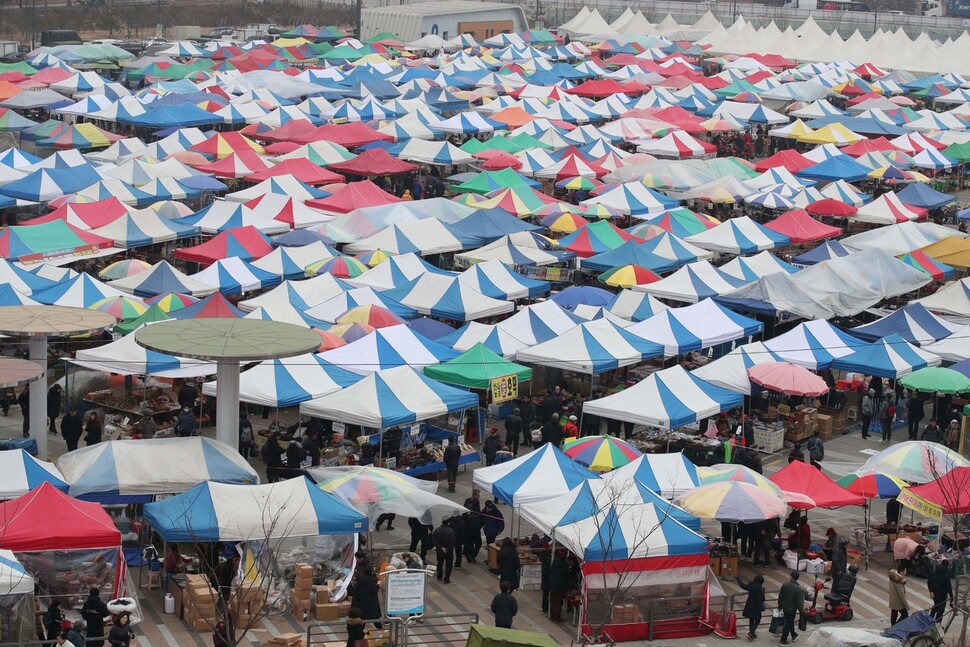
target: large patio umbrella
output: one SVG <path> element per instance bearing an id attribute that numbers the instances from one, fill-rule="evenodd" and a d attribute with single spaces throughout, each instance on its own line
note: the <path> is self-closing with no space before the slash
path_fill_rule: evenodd
<path id="1" fill-rule="evenodd" d="M 788 507 L 782 498 L 753 484 L 735 481 L 724 481 L 702 486 L 689 491 L 675 500 L 676 504 L 688 512 L 700 518 L 713 519 L 723 522 L 732 523 L 744 522 L 751 523 L 784 516 Z"/>
<path id="2" fill-rule="evenodd" d="M 958 467 L 970 467 L 970 462 L 956 451 L 950 449 L 939 443 L 924 441 L 906 441 L 887 448 L 867 460 L 857 472 L 861 474 L 876 472 L 889 475 L 911 483 L 927 483 Z"/>
<path id="3" fill-rule="evenodd" d="M 563 452 L 579 464 L 595 472 L 607 472 L 627 464 L 643 454 L 640 451 L 628 443 L 618 438 L 607 435 L 578 438 L 566 440 L 563 446 Z"/>
<path id="4" fill-rule="evenodd" d="M 906 388 L 926 393 L 938 393 L 947 394 L 966 393 L 970 392 L 970 378 L 957 371 L 948 368 L 936 367 L 926 367 L 901 378 L 900 383 Z"/>
<path id="5" fill-rule="evenodd" d="M 748 371 L 748 375 L 751 381 L 767 389 L 791 395 L 808 396 L 819 396 L 830 390 L 823 379 L 805 368 L 788 362 L 766 362 L 751 367 Z"/>

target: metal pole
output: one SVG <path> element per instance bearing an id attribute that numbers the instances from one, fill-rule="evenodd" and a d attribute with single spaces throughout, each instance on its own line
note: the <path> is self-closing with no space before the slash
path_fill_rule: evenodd
<path id="1" fill-rule="evenodd" d="M 240 371 L 239 363 L 224 359 L 220 359 L 217 364 L 217 396 L 216 411 L 217 415 L 216 428 L 216 439 L 229 445 L 238 452 Z"/>
<path id="2" fill-rule="evenodd" d="M 48 461 L 47 416 L 47 403 L 48 339 L 46 334 L 28 337 L 29 358 L 41 367 L 43 372 L 40 378 L 34 382 L 29 392 L 29 436 L 34 439 L 37 445 L 37 455 L 40 460 Z"/>

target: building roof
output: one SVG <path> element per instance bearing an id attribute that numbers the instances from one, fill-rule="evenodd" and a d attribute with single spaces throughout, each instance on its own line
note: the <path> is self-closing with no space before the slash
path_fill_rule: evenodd
<path id="1" fill-rule="evenodd" d="M 513 20 L 521 23 L 521 29 L 527 29 L 527 22 L 523 9 L 517 5 L 491 2 L 476 2 L 468 0 L 455 0 L 451 2 L 423 2 L 408 4 L 365 8 L 362 13 L 362 35 L 366 38 L 382 32 L 390 32 L 407 42 L 421 37 L 427 29 L 423 24 L 425 20 L 439 17 L 444 20 L 457 15 L 478 14 L 482 16 L 481 20 Z M 449 27 L 442 27 L 446 32 Z M 514 28 L 519 29 L 518 23 Z"/>
<path id="2" fill-rule="evenodd" d="M 425 2 L 397 5 L 391 5 L 380 7 L 370 7 L 364 10 L 368 13 L 372 12 L 386 14 L 416 16 L 421 17 L 461 13 L 465 13 L 514 8 L 517 5 L 493 2 L 477 2 L 470 0 L 455 0 L 446 2 Z"/>

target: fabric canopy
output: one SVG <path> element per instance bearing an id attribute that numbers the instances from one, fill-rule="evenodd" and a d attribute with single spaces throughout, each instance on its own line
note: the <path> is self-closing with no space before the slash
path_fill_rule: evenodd
<path id="1" fill-rule="evenodd" d="M 376 329 L 369 334 L 346 345 L 320 354 L 321 358 L 334 365 L 339 366 L 360 374 L 402 366 L 418 368 L 437 364 L 457 357 L 459 353 L 439 343 L 431 341 L 402 324 Z"/>
<path id="2" fill-rule="evenodd" d="M 826 321 L 814 320 L 807 322 L 803 322 L 791 330 L 765 342 L 765 347 L 785 360 L 812 370 L 821 370 L 831 366 L 835 359 L 848 355 L 866 346 L 865 342 L 839 330 Z"/>
<path id="3" fill-rule="evenodd" d="M 386 296 L 414 309 L 421 314 L 456 321 L 468 321 L 493 316 L 514 310 L 514 303 L 500 299 L 494 299 L 479 292 L 470 285 L 456 277 L 445 276 L 428 272 L 387 292 Z"/>
<path id="4" fill-rule="evenodd" d="M 678 365 L 664 370 L 653 373 L 643 380 L 615 394 L 602 398 L 585 402 L 583 406 L 583 412 L 607 418 L 668 429 L 675 429 L 742 405 L 743 396 L 703 381 Z"/>
<path id="5" fill-rule="evenodd" d="M 338 392 L 300 404 L 300 412 L 305 415 L 377 429 L 413 423 L 478 405 L 478 396 L 467 391 L 443 384 L 424 376 L 408 365 L 370 373 L 359 382 Z"/>
<path id="6" fill-rule="evenodd" d="M 97 500 L 106 496 L 130 496 L 170 494 L 184 492 L 204 481 L 239 484 L 259 483 L 259 477 L 249 464 L 236 450 L 225 444 L 205 437 L 144 439 L 136 442 L 104 442 L 61 455 L 56 462 L 70 486 L 71 496 Z M 164 470 L 156 469 L 161 463 L 166 466 Z"/>
<path id="7" fill-rule="evenodd" d="M 197 377 L 210 375 L 216 372 L 216 365 L 202 360 L 172 356 L 145 348 L 137 344 L 133 336 L 130 335 L 101 346 L 79 350 L 71 363 L 93 370 L 124 375 L 152 375 L 171 378 Z"/>
<path id="8" fill-rule="evenodd" d="M 664 350 L 661 346 L 629 332 L 606 319 L 597 319 L 574 327 L 549 340 L 534 346 L 520 350 L 516 354 L 516 359 L 520 362 L 554 367 L 586 374 L 598 374 L 624 366 L 635 365 L 647 359 L 661 356 Z"/>
<path id="9" fill-rule="evenodd" d="M 602 475 L 601 478 L 609 482 L 627 483 L 635 481 L 663 497 L 671 499 L 691 489 L 700 485 L 695 465 L 681 452 L 662 454 L 644 454 L 623 466 Z"/>
<path id="10" fill-rule="evenodd" d="M 853 505 L 864 505 L 866 500 L 863 496 L 851 492 L 836 483 L 819 469 L 802 461 L 793 461 L 768 478 L 783 491 L 802 494 L 811 499 L 814 505 L 801 502 L 789 502 L 792 507 L 798 509 L 806 509 L 814 507 L 830 508 Z"/>
<path id="11" fill-rule="evenodd" d="M 275 408 L 284 408 L 335 392 L 360 380 L 360 376 L 347 370 L 330 364 L 313 353 L 288 358 L 267 360 L 240 374 L 240 401 Z M 217 394 L 217 381 L 204 383 L 202 392 L 213 397 Z"/>
<path id="12" fill-rule="evenodd" d="M 481 343 L 478 343 L 457 357 L 437 366 L 426 366 L 423 373 L 427 376 L 445 383 L 477 389 L 490 389 L 493 380 L 514 375 L 520 383 L 532 379 L 532 370 L 504 359 Z"/>
<path id="13" fill-rule="evenodd" d="M 83 502 L 72 498 L 49 483 L 45 483 L 21 497 L 0 504 L 0 517 L 4 530 L 0 539 L 0 547 L 17 552 L 35 552 L 61 550 L 76 550 L 121 547 L 121 533 L 100 504 Z"/>
<path id="14" fill-rule="evenodd" d="M 754 342 L 736 348 L 729 353 L 717 359 L 691 371 L 693 375 L 714 385 L 739 393 L 747 395 L 751 395 L 751 382 L 748 375 L 748 369 L 761 363 L 782 361 L 780 357 L 768 348 L 761 342 Z"/>
<path id="15" fill-rule="evenodd" d="M 261 541 L 291 537 L 315 537 L 320 535 L 351 534 L 367 531 L 366 517 L 333 495 L 324 492 L 305 476 L 264 485 L 233 485 L 211 482 L 202 483 L 180 495 L 144 505 L 145 520 L 168 542 L 208 542 Z"/>
<path id="16" fill-rule="evenodd" d="M 681 308 L 666 309 L 647 319 L 627 328 L 626 332 L 639 336 L 663 346 L 664 352 L 668 357 L 706 348 L 760 333 L 763 329 L 763 324 L 755 320 L 742 316 L 719 305 L 711 299 L 706 299 L 698 303 Z"/>
<path id="17" fill-rule="evenodd" d="M 729 293 L 746 284 L 746 281 L 733 277 L 719 270 L 706 261 L 699 261 L 684 266 L 672 274 L 652 283 L 631 287 L 637 291 L 647 292 L 658 298 L 663 298 L 691 303 L 695 303 L 704 299 Z"/>
<path id="18" fill-rule="evenodd" d="M 909 343 L 920 345 L 934 342 L 949 336 L 963 327 L 938 317 L 930 312 L 921 303 L 913 303 L 895 311 L 888 315 L 871 323 L 862 325 L 851 329 L 851 333 L 858 338 L 868 341 L 872 341 L 892 335 L 897 335 Z"/>
<path id="19" fill-rule="evenodd" d="M 764 226 L 769 229 L 788 237 L 793 244 L 800 244 L 822 240 L 840 235 L 842 229 L 821 223 L 802 209 L 795 209 L 785 213 Z"/>
<path id="20" fill-rule="evenodd" d="M 546 500 L 566 493 L 586 480 L 597 479 L 597 475 L 573 461 L 552 444 L 547 443 L 535 451 L 509 461 L 488 467 L 475 469 L 473 475 L 473 484 L 491 494 L 506 504 L 517 507 L 523 504 Z"/>
<path id="21" fill-rule="evenodd" d="M 67 492 L 68 486 L 63 476 L 54 464 L 39 460 L 22 449 L 0 451 L 0 500 L 6 500 L 21 496 L 45 483 L 49 483 L 59 490 Z"/>
<path id="22" fill-rule="evenodd" d="M 921 349 L 911 344 L 898 335 L 892 334 L 856 351 L 849 355 L 838 358 L 832 363 L 833 368 L 893 379 L 898 378 L 928 366 L 938 366 L 941 362 L 941 357 Z"/>
<path id="23" fill-rule="evenodd" d="M 789 237 L 761 225 L 757 223 L 747 216 L 743 216 L 730 219 L 712 228 L 685 238 L 686 241 L 704 249 L 717 252 L 740 254 L 750 254 L 761 251 L 787 246 L 790 242 Z"/>
<path id="24" fill-rule="evenodd" d="M 0 549 L 0 590 L 5 595 L 32 595 L 34 591 L 34 579 L 17 559 L 12 551 L 5 549 Z"/>

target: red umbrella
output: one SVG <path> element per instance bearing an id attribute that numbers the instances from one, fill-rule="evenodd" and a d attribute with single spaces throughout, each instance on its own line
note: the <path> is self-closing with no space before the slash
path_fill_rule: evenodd
<path id="1" fill-rule="evenodd" d="M 751 367 L 748 371 L 748 375 L 751 381 L 768 389 L 792 395 L 813 396 L 819 396 L 830 390 L 822 378 L 802 367 L 786 362 L 767 362 Z"/>
<path id="2" fill-rule="evenodd" d="M 857 212 L 857 208 L 841 201 L 831 198 L 820 200 L 807 205 L 806 212 L 816 215 L 823 216 L 844 217 L 852 215 Z"/>
<path id="3" fill-rule="evenodd" d="M 484 163 L 482 168 L 486 170 L 499 170 L 509 168 L 516 169 L 521 168 L 522 162 L 513 155 L 506 152 L 501 152 L 490 156 Z"/>

